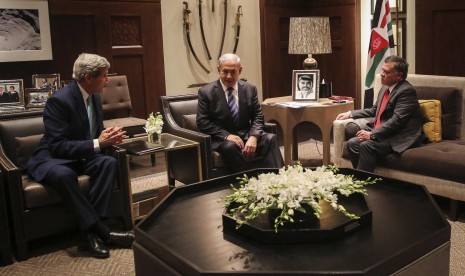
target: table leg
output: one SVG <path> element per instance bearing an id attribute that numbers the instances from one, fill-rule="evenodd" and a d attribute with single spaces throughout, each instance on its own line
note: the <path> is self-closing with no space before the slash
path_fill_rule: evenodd
<path id="1" fill-rule="evenodd" d="M 322 133 L 323 151 L 323 165 L 327 166 L 328 165 L 330 164 L 330 141 L 331 131 L 331 127 L 322 127 L 324 128 L 320 128 Z"/>
<path id="2" fill-rule="evenodd" d="M 292 143 L 293 139 L 292 134 L 292 128 L 286 125 L 281 125 L 283 131 L 284 155 L 284 161 L 285 165 L 292 165 Z"/>

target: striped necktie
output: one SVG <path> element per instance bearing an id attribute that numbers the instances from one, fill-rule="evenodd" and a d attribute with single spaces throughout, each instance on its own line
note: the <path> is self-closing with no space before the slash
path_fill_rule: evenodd
<path id="1" fill-rule="evenodd" d="M 92 95 L 89 95 L 87 99 L 87 113 L 89 121 L 90 130 L 89 134 L 90 132 L 91 139 L 94 139 L 95 137 L 94 130 L 93 132 L 94 123 L 94 119 L 93 104 Z"/>
<path id="2" fill-rule="evenodd" d="M 233 94 L 234 88 L 230 87 L 227 88 L 228 92 L 228 105 L 231 112 L 232 117 L 235 123 L 237 124 L 238 120 L 238 106 L 236 100 L 236 99 Z"/>

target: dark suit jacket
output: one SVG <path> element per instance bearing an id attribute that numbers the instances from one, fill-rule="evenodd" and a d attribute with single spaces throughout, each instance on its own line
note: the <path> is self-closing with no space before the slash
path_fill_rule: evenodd
<path id="1" fill-rule="evenodd" d="M 379 128 L 371 129 L 377 140 L 381 141 L 388 140 L 392 148 L 395 152 L 401 153 L 413 145 L 420 141 L 422 134 L 423 117 L 420 108 L 416 91 L 408 81 L 404 80 L 397 84 L 389 96 L 388 102 L 385 109 L 380 118 L 382 124 Z M 384 93 L 388 87 L 383 86 L 379 92 L 376 104 L 370 108 L 352 111 L 353 118 L 377 117 Z"/>
<path id="2" fill-rule="evenodd" d="M 30 178 L 35 181 L 41 181 L 52 167 L 59 164 L 64 164 L 83 159 L 89 158 L 95 155 L 92 138 L 90 136 L 89 121 L 87 115 L 87 110 L 82 95 L 76 82 L 72 82 L 49 98 L 44 109 L 44 122 L 45 132 L 37 148 L 28 161 L 27 168 Z M 97 138 L 103 130 L 103 113 L 101 101 L 99 95 L 93 95 L 97 127 Z"/>
<path id="3" fill-rule="evenodd" d="M 234 122 L 220 80 L 208 84 L 199 89 L 198 96 L 197 125 L 200 131 L 212 137 L 212 149 L 216 149 L 228 134 L 234 134 L 240 136 L 243 140 L 247 140 L 249 136 L 260 136 L 264 133 L 263 129 L 264 121 L 260 104 L 258 100 L 257 91 L 255 86 L 240 80 L 238 82 L 238 100 L 239 114 L 237 127 Z"/>

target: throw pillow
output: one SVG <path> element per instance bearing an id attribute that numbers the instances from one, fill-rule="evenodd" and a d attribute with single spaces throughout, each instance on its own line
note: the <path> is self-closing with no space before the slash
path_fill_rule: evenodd
<path id="1" fill-rule="evenodd" d="M 28 136 L 22 137 L 15 137 L 15 139 L 17 146 L 16 157 L 17 165 L 23 169 L 26 165 L 30 156 L 32 153 L 37 147 L 41 138 L 42 138 L 43 134 L 39 134 L 37 135 Z"/>
<path id="2" fill-rule="evenodd" d="M 428 139 L 429 142 L 438 142 L 442 141 L 441 113 L 441 102 L 438 100 L 419 100 L 420 106 L 424 117 L 423 130 Z"/>
<path id="3" fill-rule="evenodd" d="M 199 130 L 196 123 L 196 114 L 189 114 L 187 115 L 183 115 L 183 126 L 184 128 L 198 132 L 199 132 Z"/>

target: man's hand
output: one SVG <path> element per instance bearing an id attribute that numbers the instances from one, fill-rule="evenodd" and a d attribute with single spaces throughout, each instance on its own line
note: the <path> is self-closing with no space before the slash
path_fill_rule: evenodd
<path id="1" fill-rule="evenodd" d="M 112 145 L 121 144 L 126 133 L 126 131 L 122 131 L 122 127 L 111 127 L 113 128 L 108 128 L 103 130 L 98 139 L 100 147 L 100 148 L 104 148 Z"/>
<path id="2" fill-rule="evenodd" d="M 257 137 L 253 136 L 250 136 L 246 143 L 244 148 L 242 152 L 245 157 L 248 158 L 252 157 L 254 154 L 256 150 L 257 146 Z"/>
<path id="3" fill-rule="evenodd" d="M 361 130 L 356 133 L 356 136 L 362 141 L 370 140 L 371 138 L 370 139 L 371 135 L 371 131 Z"/>
<path id="4" fill-rule="evenodd" d="M 235 145 L 238 145 L 240 149 L 244 149 L 244 144 L 242 140 L 239 136 L 231 134 L 226 137 L 226 140 L 232 141 L 233 142 L 237 144 Z"/>
<path id="5" fill-rule="evenodd" d="M 351 111 L 346 111 L 348 112 L 340 113 L 336 118 L 336 120 L 342 120 L 347 119 L 352 117 L 351 115 Z"/>

